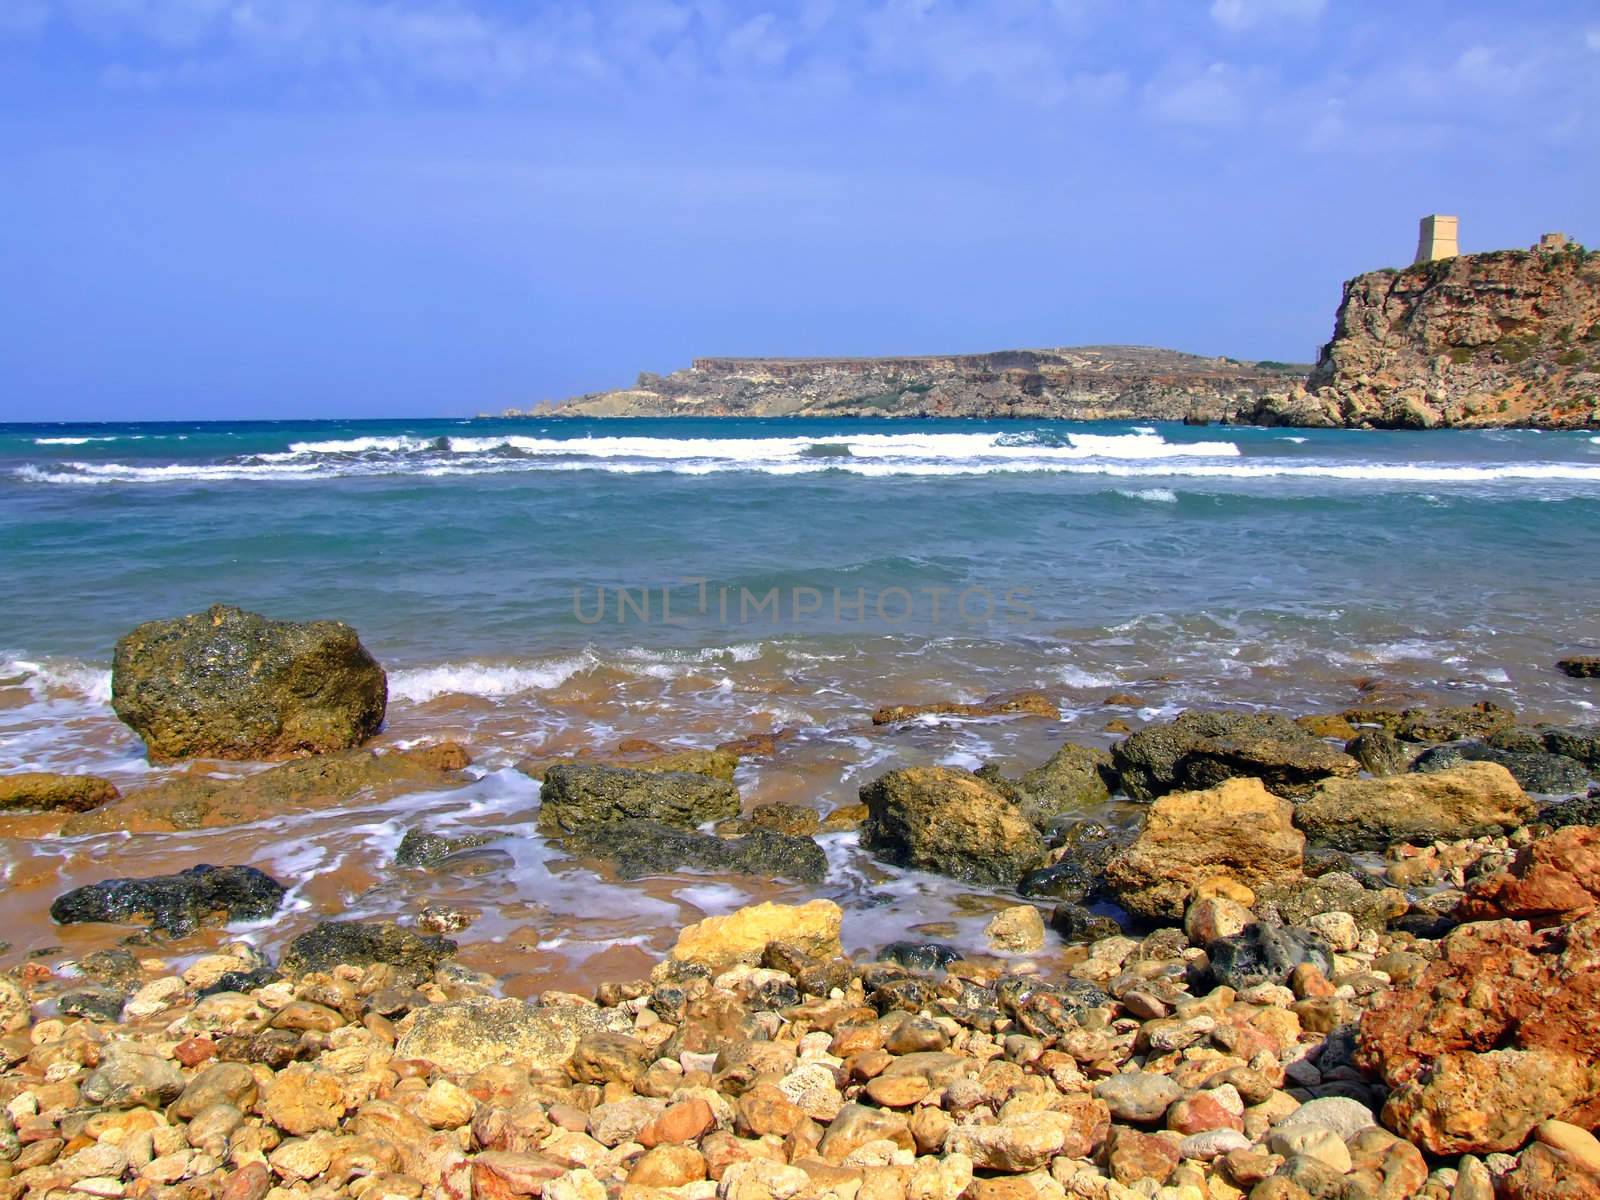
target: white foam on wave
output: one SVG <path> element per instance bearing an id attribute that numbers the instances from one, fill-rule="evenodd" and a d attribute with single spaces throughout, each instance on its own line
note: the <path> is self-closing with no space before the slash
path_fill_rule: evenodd
<path id="1" fill-rule="evenodd" d="M 288 449 L 291 455 L 354 454 L 376 452 L 409 453 L 427 449 L 436 444 L 433 439 L 402 435 L 392 436 L 368 436 L 349 439 L 291 443 Z"/>
<path id="2" fill-rule="evenodd" d="M 478 662 L 449 663 L 428 667 L 394 670 L 389 675 L 390 698 L 422 703 L 447 695 L 463 695 L 497 699 L 557 687 L 578 673 L 595 665 L 597 657 L 587 653 L 536 665 L 497 665 Z"/>
<path id="3" fill-rule="evenodd" d="M 96 705 L 109 705 L 111 697 L 111 670 L 74 660 L 36 660 L 11 657 L 0 663 L 0 686 L 12 683 L 25 687 L 38 701 L 62 696 L 85 700 Z"/>
<path id="4" fill-rule="evenodd" d="M 1146 489 L 1118 489 L 1118 494 L 1131 499 L 1160 503 L 1178 503 L 1178 494 L 1170 488 L 1148 488 Z"/>
<path id="5" fill-rule="evenodd" d="M 1275 440 L 1283 441 L 1295 444 L 1302 444 L 1306 443 L 1308 439 L 1303 436 L 1281 436 Z"/>
<path id="6" fill-rule="evenodd" d="M 699 476 L 738 472 L 793 476 L 829 471 L 868 477 L 949 477 L 1012 473 L 1053 473 L 1126 479 L 1313 480 L 1407 484 L 1489 484 L 1510 481 L 1600 483 L 1600 464 L 1539 462 L 1512 463 L 1352 462 L 1265 457 L 1243 459 L 1239 445 L 1225 441 L 1169 442 L 1143 425 L 1131 433 L 867 433 L 832 437 L 690 438 L 625 436 L 552 437 L 516 435 L 430 439 L 404 435 L 293 443 L 288 450 L 214 462 L 155 465 L 76 461 L 22 465 L 14 473 L 28 482 L 80 484 L 248 481 L 300 481 L 351 476 L 398 475 L 444 477 L 531 471 L 596 471 L 623 474 L 667 473 Z M 1169 504 L 1177 497 L 1168 486 L 1123 493 L 1139 499 Z"/>
<path id="7" fill-rule="evenodd" d="M 389 674 L 389 697 L 420 704 L 447 695 L 475 696 L 487 699 L 500 699 L 555 688 L 583 672 L 605 666 L 637 677 L 668 679 L 727 662 L 742 663 L 754 661 L 766 650 L 762 643 L 751 643 L 683 650 L 655 650 L 634 646 L 605 654 L 591 646 L 575 654 L 538 662 L 500 664 L 470 661 L 392 670 Z"/>

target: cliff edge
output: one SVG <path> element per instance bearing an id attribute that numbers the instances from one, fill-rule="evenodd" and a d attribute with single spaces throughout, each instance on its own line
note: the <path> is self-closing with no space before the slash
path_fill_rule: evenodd
<path id="1" fill-rule="evenodd" d="M 1600 426 L 1600 253 L 1572 244 L 1557 248 L 1471 254 L 1361 275 L 1345 284 L 1333 335 L 1303 386 L 1265 397 L 1241 418 L 1264 424 L 1410 429 L 1501 426 L 1580 428 Z"/>

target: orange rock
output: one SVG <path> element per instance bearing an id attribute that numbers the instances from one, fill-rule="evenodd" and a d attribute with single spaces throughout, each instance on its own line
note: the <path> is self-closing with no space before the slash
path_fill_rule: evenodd
<path id="1" fill-rule="evenodd" d="M 642 1127 L 636 1140 L 648 1149 L 663 1144 L 685 1144 L 697 1141 L 716 1126 L 716 1119 L 711 1107 L 705 1100 L 695 1097 L 670 1106 L 657 1117 Z"/>

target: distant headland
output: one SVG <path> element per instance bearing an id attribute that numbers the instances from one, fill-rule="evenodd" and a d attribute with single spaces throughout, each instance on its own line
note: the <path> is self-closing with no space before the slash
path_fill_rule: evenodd
<path id="1" fill-rule="evenodd" d="M 595 393 L 504 415 L 550 417 L 711 416 L 1056 418 L 1078 420 L 1123 419 L 1373 428 L 1493 427 L 1584 428 L 1600 426 L 1600 255 L 1558 234 L 1545 234 L 1531 250 L 1458 254 L 1458 218 L 1436 214 L 1422 219 L 1416 259 L 1410 267 L 1365 273 L 1345 283 L 1332 337 L 1313 364 L 1239 360 L 1137 346 L 1089 346 L 971 354 L 867 358 L 698 358 L 688 368 L 665 375 L 642 373 L 634 387 Z"/>

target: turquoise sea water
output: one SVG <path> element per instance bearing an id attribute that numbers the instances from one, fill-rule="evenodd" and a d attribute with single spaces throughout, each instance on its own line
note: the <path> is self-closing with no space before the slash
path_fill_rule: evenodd
<path id="1" fill-rule="evenodd" d="M 1421 695 L 1512 703 L 1536 718 L 1586 719 L 1597 688 L 1551 669 L 1561 653 L 1600 646 L 1600 440 L 1583 433 L 1303 431 L 1117 423 L 618 420 L 0 425 L 0 768 L 102 770 L 126 786 L 149 776 L 138 746 L 108 711 L 108 668 L 114 639 L 140 621 L 228 602 L 284 618 L 334 617 L 350 622 L 391 673 L 390 741 L 452 735 L 470 742 L 485 778 L 455 817 L 427 798 L 367 815 L 363 826 L 276 825 L 255 842 L 183 845 L 183 853 L 254 858 L 307 879 L 311 900 L 382 913 L 401 901 L 318 880 L 384 857 L 413 811 L 464 822 L 524 819 L 537 791 L 508 767 L 521 756 L 606 749 L 625 736 L 703 746 L 751 732 L 795 730 L 785 757 L 740 768 L 746 801 L 785 799 L 830 809 L 885 766 L 917 762 L 1033 764 L 1066 736 L 1105 743 L 1110 716 L 1138 725 L 1195 704 L 1263 706 L 1296 713 L 1350 705 L 1373 680 Z M 1044 689 L 1062 705 L 1062 721 L 929 721 L 877 731 L 865 719 L 879 703 L 976 697 L 1023 687 Z M 525 840 L 512 893 L 564 912 L 551 850 Z M 726 907 L 739 897 L 687 882 L 673 894 L 678 914 Z M 171 842 L 118 842 L 119 867 L 172 862 Z M 868 877 L 846 847 L 830 846 L 841 900 Z M 78 847 L 54 868 L 70 878 L 97 849 Z M 661 893 L 607 917 L 638 922 Z"/>
<path id="2" fill-rule="evenodd" d="M 354 623 L 385 663 L 411 669 L 474 659 L 532 663 L 585 649 L 702 648 L 794 635 L 830 640 L 885 633 L 1060 640 L 1061 631 L 1170 627 L 1175 655 L 1204 623 L 1248 646 L 1279 639 L 1345 651 L 1408 639 L 1460 650 L 1507 635 L 1544 636 L 1553 649 L 1589 637 L 1600 499 L 1600 444 L 1583 433 L 1379 433 L 1038 423 L 635 420 L 602 422 L 467 421 L 0 426 L 0 553 L 5 655 L 105 664 L 113 639 L 133 622 L 226 600 L 287 617 L 337 616 Z M 661 623 L 661 587 L 672 587 L 672 625 Z M 639 613 L 642 588 L 652 589 L 650 624 Z M 633 600 L 617 621 L 616 588 Z M 933 589 L 950 589 L 935 619 Z M 590 622 L 600 600 L 606 588 L 606 619 Z M 776 586 L 783 604 L 757 605 Z M 1015 589 L 1027 604 L 1000 604 Z"/>

